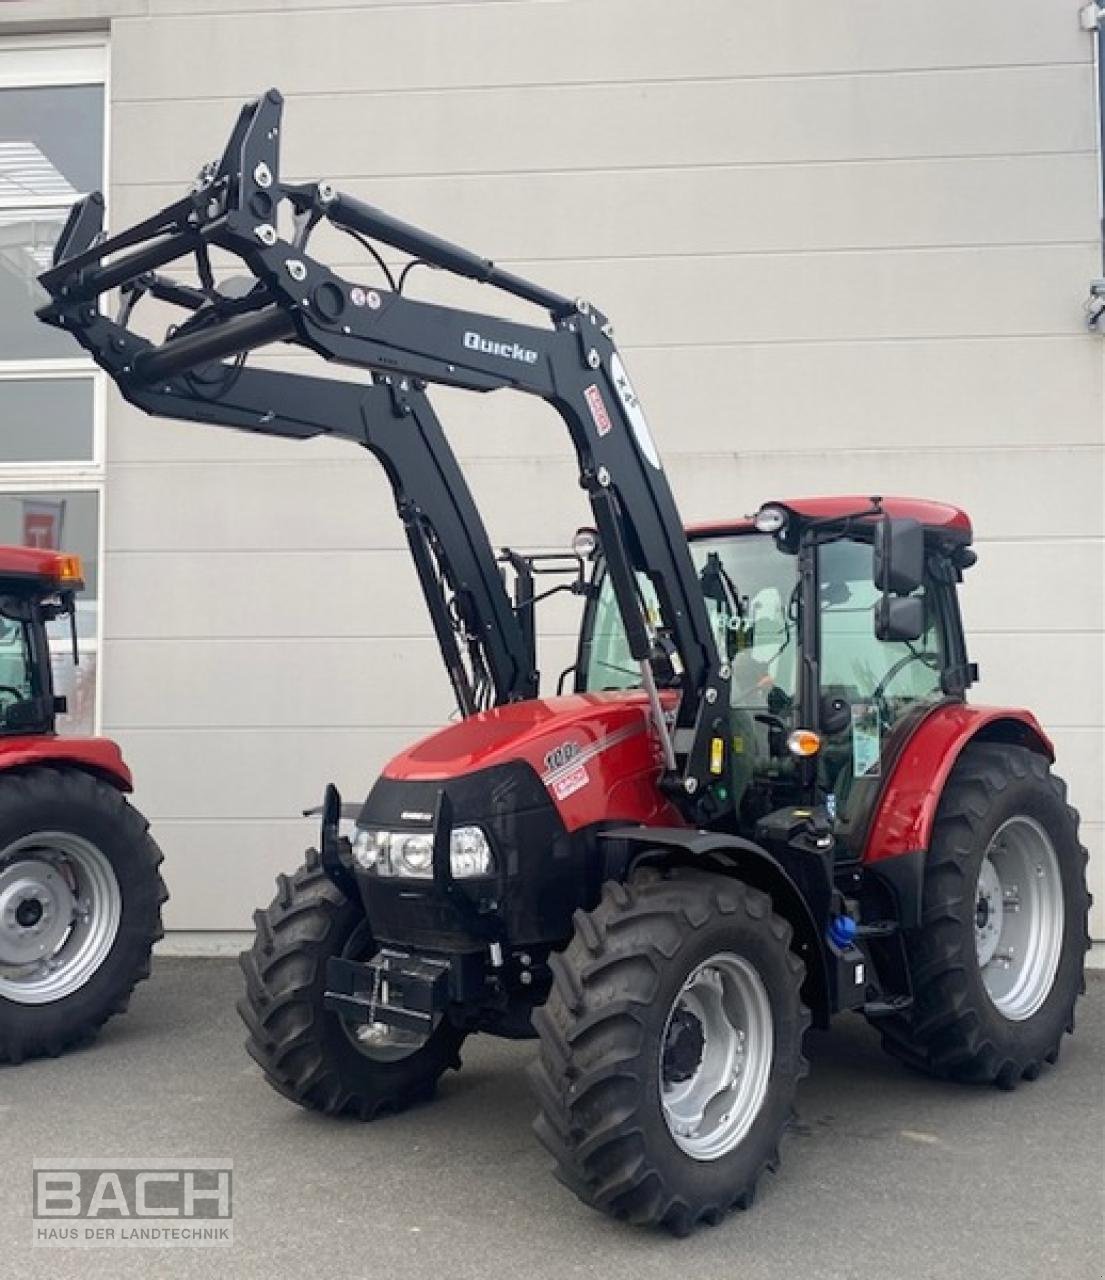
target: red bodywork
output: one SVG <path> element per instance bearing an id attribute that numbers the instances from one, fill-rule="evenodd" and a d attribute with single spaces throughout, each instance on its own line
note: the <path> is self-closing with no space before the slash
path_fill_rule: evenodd
<path id="1" fill-rule="evenodd" d="M 63 583 L 66 588 L 76 589 L 83 585 L 74 572 L 80 568 L 78 558 L 58 551 L 11 545 L 0 547 L 0 578 L 41 580 L 44 590 Z"/>
<path id="2" fill-rule="evenodd" d="M 656 738 L 649 730 L 646 696 L 638 691 L 587 693 L 512 703 L 470 717 L 429 735 L 393 759 L 383 770 L 386 778 L 428 781 L 449 779 L 518 759 L 528 763 L 542 779 L 569 832 L 600 822 L 621 822 L 660 826 L 682 826 L 685 821 L 656 786 L 662 763 Z"/>
<path id="3" fill-rule="evenodd" d="M 1053 745 L 1033 715 L 1025 710 L 979 707 L 956 703 L 939 704 L 914 731 L 885 782 L 864 848 L 863 861 L 872 862 L 927 848 L 940 798 L 948 777 L 965 745 L 974 738 L 1016 742 L 1054 759 Z"/>
<path id="4" fill-rule="evenodd" d="M 101 776 L 123 791 L 130 792 L 132 788 L 132 776 L 116 743 L 104 738 L 61 737 L 50 735 L 0 737 L 0 771 L 40 764 L 67 764 Z"/>

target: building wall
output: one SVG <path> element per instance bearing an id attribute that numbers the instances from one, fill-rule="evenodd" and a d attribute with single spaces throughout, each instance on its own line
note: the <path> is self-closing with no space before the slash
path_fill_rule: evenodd
<path id="1" fill-rule="evenodd" d="M 965 611 L 983 673 L 976 700 L 1032 705 L 1052 732 L 1094 855 L 1095 936 L 1105 937 L 1103 822 L 1103 361 L 1101 339 L 1085 332 L 1082 302 L 1100 267 L 1092 39 L 1078 27 L 1078 0 L 937 0 L 914 6 L 855 0 L 815 8 L 737 0 L 513 0 L 332 3 L 328 0 L 104 0 L 111 21 L 110 208 L 118 226 L 169 200 L 220 147 L 241 100 L 274 83 L 286 93 L 284 176 L 322 177 L 611 313 L 687 519 L 746 512 L 768 497 L 838 491 L 917 493 L 965 504 L 976 521 L 980 562 L 966 584 Z M 384 481 L 370 460 L 336 443 L 292 445 L 144 418 L 112 394 L 108 412 L 103 677 L 104 730 L 122 740 L 167 859 L 170 928 L 240 929 L 313 833 L 298 815 L 330 779 L 357 798 L 392 751 L 451 711 Z M 584 516 L 563 434 L 547 409 L 514 397 L 436 396 L 498 542 L 561 546 Z M 423 273 L 412 292 L 499 310 L 503 302 Z M 353 242 L 332 237 L 326 252 L 348 275 L 372 270 Z M 550 669 L 568 648 L 573 617 L 555 614 Z M 11 5 L 68 17 L 75 4 Z"/>

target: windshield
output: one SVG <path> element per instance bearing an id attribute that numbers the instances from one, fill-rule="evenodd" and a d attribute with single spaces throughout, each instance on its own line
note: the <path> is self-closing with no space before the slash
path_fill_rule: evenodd
<path id="1" fill-rule="evenodd" d="M 32 700 L 38 693 L 29 624 L 10 614 L 0 604 L 0 728 L 20 727 L 17 717 L 11 715 L 13 709 Z"/>
<path id="2" fill-rule="evenodd" d="M 788 709 L 794 700 L 797 669 L 797 578 L 794 558 L 780 552 L 771 536 L 751 534 L 692 541 L 690 548 L 715 635 L 719 656 L 731 664 L 731 704 L 736 708 L 772 710 L 776 715 Z M 635 688 L 640 685 L 640 672 L 630 654 L 611 584 L 604 576 L 593 616 L 590 635 L 585 637 L 582 654 L 583 687 L 590 690 Z M 638 585 L 651 625 L 660 624 L 656 595 L 648 578 L 638 574 Z"/>

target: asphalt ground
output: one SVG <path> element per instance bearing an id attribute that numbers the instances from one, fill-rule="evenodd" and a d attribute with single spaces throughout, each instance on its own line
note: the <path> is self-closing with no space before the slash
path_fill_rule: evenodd
<path id="1" fill-rule="evenodd" d="M 396 1277 L 402 1280 L 540 1280 L 579 1276 L 640 1280 L 664 1276 L 751 1280 L 959 1280 L 1104 1280 L 1105 1260 L 1105 979 L 1093 973 L 1075 1037 L 1065 1041 L 1059 1065 L 1012 1093 L 944 1084 L 913 1074 L 881 1053 L 876 1035 L 858 1018 L 840 1018 L 832 1032 L 810 1034 L 811 1075 L 800 1089 L 798 1122 L 783 1147 L 783 1169 L 765 1182 L 755 1206 L 683 1241 L 611 1222 L 580 1204 L 551 1177 L 548 1158 L 530 1133 L 532 1107 L 523 1073 L 533 1046 L 478 1037 L 467 1043 L 463 1071 L 447 1075 L 434 1102 L 368 1126 L 302 1112 L 269 1089 L 245 1054 L 234 1004 L 240 981 L 233 961 L 161 958 L 124 1018 L 113 1021 L 94 1046 L 58 1059 L 0 1069 L 0 1276 L 22 1280 L 112 1277 Z M 228 1248 L 32 1248 L 32 1158 L 43 1157 L 230 1157 L 234 1163 L 234 1245 Z"/>

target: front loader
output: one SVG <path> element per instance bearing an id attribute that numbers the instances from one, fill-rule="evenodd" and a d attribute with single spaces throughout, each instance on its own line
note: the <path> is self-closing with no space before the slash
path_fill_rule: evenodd
<path id="1" fill-rule="evenodd" d="M 940 502 L 868 496 L 767 503 L 753 516 L 686 531 L 607 317 L 321 183 L 282 182 L 278 163 L 282 98 L 273 90 L 244 108 L 226 149 L 179 202 L 107 240 L 98 196 L 75 205 L 43 282 L 52 297 L 40 317 L 70 331 L 142 410 L 289 438 L 336 435 L 370 450 L 387 472 L 461 718 L 398 755 L 355 806 L 326 790 L 320 842 L 257 918 L 256 942 L 243 958 L 248 1049 L 278 1092 L 306 1107 L 369 1119 L 430 1094 L 472 1033 L 536 1038 L 537 1131 L 564 1182 L 589 1205 L 680 1233 L 750 1203 L 764 1169 L 774 1169 L 805 1065 L 803 1033 L 847 1009 L 867 1016 L 891 1052 L 937 1076 L 1010 1087 L 1054 1061 L 1073 1019 L 1087 942 L 1086 860 L 1047 737 L 1029 711 L 975 707 L 956 589 L 975 559 L 967 515 Z M 510 389 L 545 399 L 565 422 L 594 521 L 561 560 L 494 551 L 426 392 L 435 383 L 481 392 Z M 383 284 L 342 278 L 307 252 L 320 222 L 532 304 L 548 321 L 532 325 L 409 299 L 385 262 Z M 541 697 L 535 638 L 536 577 L 561 567 L 585 608 L 571 692 Z M 369 372 L 364 384 L 251 367 L 249 352 L 278 341 Z M 134 329 L 135 308 L 148 296 L 185 314 L 159 343 Z M 247 283 L 216 279 L 216 251 L 246 265 Z M 184 257 L 195 259 L 195 283 L 159 271 Z M 110 319 L 99 300 L 118 288 L 121 304 Z"/>

